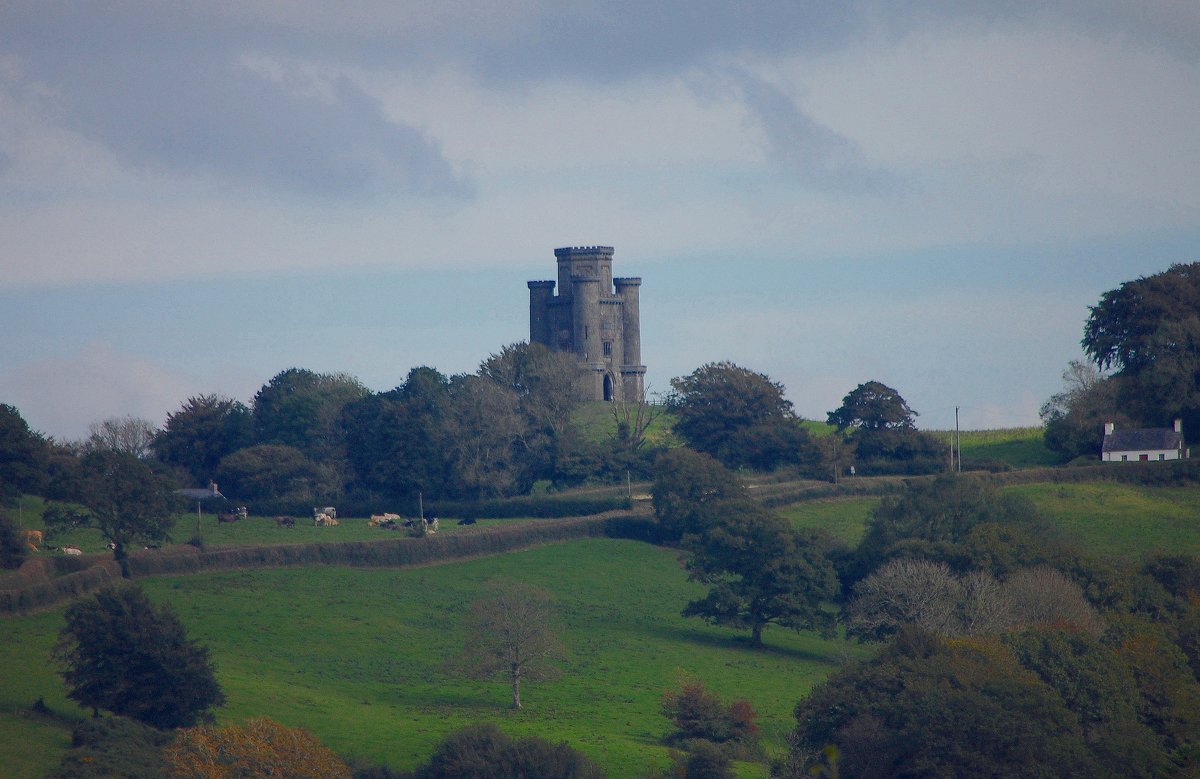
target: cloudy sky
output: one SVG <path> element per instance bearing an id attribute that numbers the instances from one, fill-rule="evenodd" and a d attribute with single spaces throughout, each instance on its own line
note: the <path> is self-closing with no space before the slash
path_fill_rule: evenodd
<path id="1" fill-rule="evenodd" d="M 60 438 L 81 437 L 91 421 L 130 414 L 161 422 L 190 395 L 217 392 L 249 402 L 261 384 L 288 366 L 352 373 L 374 390 L 391 389 L 417 364 L 465 372 L 505 344 L 528 338 L 528 279 L 553 278 L 555 246 L 615 245 L 615 272 L 642 278 L 643 354 L 654 391 L 708 361 L 728 359 L 782 381 L 800 414 L 821 419 L 856 384 L 875 378 L 900 390 L 927 429 L 952 426 L 956 404 L 967 428 L 1028 425 L 1075 357 L 1088 306 L 1120 282 L 1200 259 L 1200 9 L 1195 0 L 1049 0 L 1030 2 L 546 1 L 115 0 L 106 3 L 6 0 L 0 6 L 0 401 L 15 405 L 35 429 Z"/>

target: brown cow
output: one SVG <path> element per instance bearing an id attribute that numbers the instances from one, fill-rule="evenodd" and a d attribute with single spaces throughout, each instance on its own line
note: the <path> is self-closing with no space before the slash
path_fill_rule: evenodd
<path id="1" fill-rule="evenodd" d="M 236 513 L 218 513 L 217 517 L 218 523 L 233 523 L 241 519 L 240 515 Z"/>
<path id="2" fill-rule="evenodd" d="M 295 526 L 295 521 L 294 517 L 288 516 L 276 516 L 274 519 L 277 524 L 281 527 L 287 527 L 291 528 Z"/>
<path id="3" fill-rule="evenodd" d="M 33 551 L 38 551 L 38 549 L 44 542 L 44 534 L 42 530 L 26 530 L 22 531 L 26 545 Z"/>

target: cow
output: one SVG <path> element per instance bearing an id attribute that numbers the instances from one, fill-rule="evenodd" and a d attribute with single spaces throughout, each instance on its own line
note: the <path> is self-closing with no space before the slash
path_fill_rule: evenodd
<path id="1" fill-rule="evenodd" d="M 217 517 L 218 523 L 233 523 L 238 521 L 242 517 L 236 513 L 218 513 Z"/>
<path id="2" fill-rule="evenodd" d="M 462 518 L 463 519 L 458 520 L 458 525 L 472 525 L 476 524 L 476 519 L 472 517 Z"/>
<path id="3" fill-rule="evenodd" d="M 382 521 L 379 525 L 380 529 L 393 530 L 398 530 L 399 524 L 393 519 L 389 519 Z"/>
<path id="4" fill-rule="evenodd" d="M 75 556 L 79 556 L 83 554 L 81 548 L 74 546 L 66 546 L 63 548 L 63 552 L 68 555 Z"/>
<path id="5" fill-rule="evenodd" d="M 336 508 L 331 506 L 325 507 L 314 507 L 313 510 L 314 520 L 318 515 L 323 514 L 331 518 L 336 518 L 337 515 Z"/>
<path id="6" fill-rule="evenodd" d="M 278 526 L 282 527 L 295 528 L 295 519 L 290 516 L 276 516 L 274 519 Z"/>
<path id="7" fill-rule="evenodd" d="M 438 530 L 439 522 L 438 517 L 432 517 L 428 522 L 428 529 L 430 533 L 434 533 Z"/>
<path id="8" fill-rule="evenodd" d="M 314 526 L 337 526 L 339 523 L 337 519 L 326 514 L 322 513 L 318 513 L 314 519 Z"/>
<path id="9" fill-rule="evenodd" d="M 379 526 L 388 521 L 395 521 L 401 519 L 400 515 L 391 513 L 385 513 L 381 514 L 372 514 L 367 526 L 374 527 Z"/>
<path id="10" fill-rule="evenodd" d="M 32 551 L 36 552 L 44 543 L 44 532 L 41 530 L 24 530 L 23 533 L 25 543 Z"/>

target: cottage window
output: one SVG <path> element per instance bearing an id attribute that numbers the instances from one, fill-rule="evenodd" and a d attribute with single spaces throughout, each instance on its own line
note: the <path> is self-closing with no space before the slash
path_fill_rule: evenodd
<path id="1" fill-rule="evenodd" d="M 1161 461 L 1165 461 L 1165 454 L 1163 453 L 1159 453 L 1158 456 L 1158 460 Z"/>
<path id="2" fill-rule="evenodd" d="M 1128 461 L 1128 456 L 1126 455 L 1121 455 L 1121 461 L 1124 462 Z"/>

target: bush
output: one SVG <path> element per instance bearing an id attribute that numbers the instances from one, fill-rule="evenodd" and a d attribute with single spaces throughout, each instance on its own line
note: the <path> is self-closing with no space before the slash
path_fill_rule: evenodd
<path id="1" fill-rule="evenodd" d="M 212 777 L 288 777 L 292 779 L 350 779 L 351 771 L 344 761 L 309 732 L 301 728 L 289 728 L 265 717 L 250 720 L 243 725 L 233 725 L 221 728 L 203 726 L 182 730 L 164 753 L 172 779 L 208 779 Z"/>
<path id="2" fill-rule="evenodd" d="M 420 767 L 412 774 L 417 779 L 602 779 L 604 775 L 600 768 L 586 756 L 564 743 L 556 745 L 537 737 L 527 737 L 515 740 L 505 734 L 491 723 L 468 726 L 447 736 L 436 748 L 428 765 Z"/>
<path id="3" fill-rule="evenodd" d="M 48 775 L 47 779 L 104 779 L 117 776 L 132 779 L 158 779 L 166 774 L 166 767 L 162 759 L 161 749 L 171 740 L 171 735 L 130 719 L 119 717 L 89 718 L 74 728 L 71 747 L 56 770 Z"/>
<path id="4" fill-rule="evenodd" d="M 754 753 L 758 743 L 757 713 L 747 701 L 739 700 L 726 705 L 717 694 L 709 691 L 697 680 L 686 680 L 678 691 L 669 690 L 662 696 L 661 711 L 675 725 L 675 730 L 666 736 L 667 743 L 695 746 L 696 742 L 706 742 L 717 746 L 730 757 L 749 757 Z"/>

